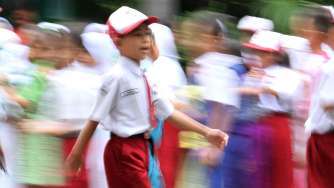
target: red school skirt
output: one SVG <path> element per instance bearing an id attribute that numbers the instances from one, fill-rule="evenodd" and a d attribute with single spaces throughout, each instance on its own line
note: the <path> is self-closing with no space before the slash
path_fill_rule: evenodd
<path id="1" fill-rule="evenodd" d="M 86 151 L 85 151 L 83 156 L 83 160 L 82 164 L 81 169 L 78 175 L 71 177 L 68 179 L 64 188 L 87 188 L 89 187 L 88 178 L 88 173 L 85 162 L 86 156 Z M 64 138 L 63 145 L 63 149 L 65 157 L 65 158 L 69 155 L 73 148 L 76 142 L 77 138 L 78 137 L 71 137 L 69 138 Z"/>
<path id="2" fill-rule="evenodd" d="M 279 113 L 273 113 L 260 118 L 259 123 L 263 124 L 268 127 L 272 130 L 271 141 L 272 145 L 270 161 L 268 161 L 271 166 L 271 171 L 269 172 L 270 176 L 269 181 L 272 188 L 293 188 L 293 171 L 292 148 L 291 136 L 290 123 L 290 119 L 291 119 L 288 115 Z"/>
<path id="3" fill-rule="evenodd" d="M 307 171 L 307 182 L 309 188 L 333 188 L 334 186 L 334 131 L 324 134 L 317 134 L 313 133 L 309 139 L 307 145 L 307 164 L 308 162 Z"/>
<path id="4" fill-rule="evenodd" d="M 164 179 L 165 187 L 166 188 L 174 188 L 176 183 L 176 180 L 178 173 L 180 165 L 180 159 L 182 150 L 179 147 L 179 129 L 175 127 L 166 121 L 164 123 L 163 133 L 160 147 L 158 148 L 157 152 L 159 160 L 160 168 Z"/>
<path id="5" fill-rule="evenodd" d="M 149 141 L 145 139 L 143 135 L 137 135 L 126 138 L 119 137 L 115 135 L 112 135 L 106 146 L 104 154 L 104 161 L 107 180 L 109 188 L 150 188 L 151 186 L 148 174 L 149 164 Z"/>

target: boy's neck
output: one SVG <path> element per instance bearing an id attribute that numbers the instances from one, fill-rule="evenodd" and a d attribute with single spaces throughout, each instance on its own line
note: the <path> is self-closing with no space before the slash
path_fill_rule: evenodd
<path id="1" fill-rule="evenodd" d="M 310 44 L 311 50 L 315 53 L 320 53 L 322 50 L 321 46 L 322 42 L 323 41 L 316 41 Z"/>
<path id="2" fill-rule="evenodd" d="M 122 55 L 125 57 L 128 59 L 129 59 L 135 63 L 135 64 L 139 66 L 140 64 L 140 60 L 139 60 L 126 56 Z"/>

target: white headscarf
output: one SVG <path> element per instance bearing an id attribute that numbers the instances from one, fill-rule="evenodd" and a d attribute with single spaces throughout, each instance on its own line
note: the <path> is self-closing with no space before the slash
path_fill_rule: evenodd
<path id="1" fill-rule="evenodd" d="M 108 31 L 108 26 L 104 24 L 95 23 L 91 23 L 87 25 L 84 29 L 83 33 L 93 32 L 100 33 L 107 33 Z"/>
<path id="2" fill-rule="evenodd" d="M 166 26 L 159 24 L 152 24 L 148 27 L 150 27 L 154 35 L 156 44 L 159 51 L 159 58 L 155 60 L 151 66 L 147 70 L 147 74 L 148 78 L 151 82 L 156 84 L 160 93 L 166 97 L 172 100 L 177 100 L 174 92 L 182 87 L 186 84 L 186 78 L 184 73 L 178 61 L 178 56 L 176 48 L 172 31 Z"/>
<path id="3" fill-rule="evenodd" d="M 164 25 L 155 23 L 150 25 L 149 26 L 149 27 L 152 31 L 155 38 L 155 41 L 157 46 L 159 50 L 159 54 L 162 56 L 164 56 L 175 59 L 178 59 L 179 56 L 178 55 L 175 43 L 173 34 L 171 30 L 171 29 Z"/>
<path id="4" fill-rule="evenodd" d="M 118 50 L 109 35 L 102 29 L 105 26 L 101 24 L 96 24 L 92 23 L 94 24 L 90 24 L 83 30 L 85 31 L 89 31 L 82 34 L 81 35 L 82 43 L 86 49 L 97 63 L 96 68 L 99 72 L 103 73 L 107 72 L 116 61 L 120 55 Z"/>
<path id="5" fill-rule="evenodd" d="M 18 35 L 17 35 L 12 31 L 5 29 L 0 28 L 0 48 L 1 46 L 0 55 L 0 72 L 4 74 L 8 77 L 9 82 L 14 85 L 19 85 L 29 83 L 31 80 L 29 73 L 34 67 L 29 60 L 29 52 L 30 48 L 28 46 L 21 44 L 21 41 Z"/>
<path id="6" fill-rule="evenodd" d="M 2 28 L 0 28 L 0 47 L 1 47 L 7 43 L 21 43 L 21 39 L 20 38 L 17 34 L 10 30 Z"/>
<path id="7" fill-rule="evenodd" d="M 13 31 L 13 27 L 7 19 L 3 17 L 0 17 L 0 28 L 8 29 L 9 30 Z"/>

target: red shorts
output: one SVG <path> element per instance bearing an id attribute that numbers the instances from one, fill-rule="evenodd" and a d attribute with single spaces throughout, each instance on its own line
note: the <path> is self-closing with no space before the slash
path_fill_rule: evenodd
<path id="1" fill-rule="evenodd" d="M 149 161 L 149 141 L 142 136 L 135 136 L 128 138 L 123 138 L 113 135 L 111 139 L 109 140 L 105 149 L 104 156 L 104 160 L 107 180 L 108 182 L 109 188 L 149 188 L 151 187 L 148 175 Z"/>
<path id="2" fill-rule="evenodd" d="M 309 188 L 334 188 L 334 182 L 333 178 L 334 174 L 334 132 L 323 134 L 324 135 L 316 134 L 312 134 L 308 141 L 307 148 L 307 159 L 308 165 L 307 169 L 308 171 L 307 180 Z"/>

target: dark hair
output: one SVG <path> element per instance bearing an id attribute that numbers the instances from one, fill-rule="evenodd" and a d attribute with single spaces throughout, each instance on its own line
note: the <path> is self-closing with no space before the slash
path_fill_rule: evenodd
<path id="1" fill-rule="evenodd" d="M 224 23 L 228 16 L 220 13 L 208 11 L 197 11 L 189 15 L 189 20 L 203 26 L 203 27 L 208 26 L 209 26 L 211 30 L 209 31 L 210 33 L 211 34 L 215 36 L 224 36 L 224 37 L 228 35 L 228 31 Z"/>
<path id="2" fill-rule="evenodd" d="M 279 53 L 279 56 L 277 64 L 281 66 L 289 68 L 291 67 L 290 62 L 290 58 L 288 54 L 289 53 L 287 53 L 283 51 Z"/>
<path id="3" fill-rule="evenodd" d="M 331 25 L 331 17 L 328 12 L 323 8 L 319 6 L 309 6 L 311 7 L 306 7 L 296 15 L 300 16 L 305 18 L 303 19 L 313 19 L 313 23 L 316 29 L 321 32 L 327 33 Z"/>
<path id="4" fill-rule="evenodd" d="M 241 56 L 241 49 L 242 45 L 241 45 L 240 41 L 239 41 L 232 39 L 229 38 L 224 40 L 224 44 L 227 50 L 227 52 L 226 53 L 237 56 Z"/>
<path id="5" fill-rule="evenodd" d="M 195 23 L 200 26 L 208 32 L 208 34 L 215 36 L 219 38 L 223 39 L 223 41 L 220 45 L 221 48 L 222 46 L 222 51 L 225 53 L 233 55 L 240 56 L 240 43 L 237 41 L 233 40 L 230 36 L 229 31 L 225 25 L 232 24 L 234 20 L 232 16 L 216 12 L 215 12 L 203 10 L 201 11 L 197 11 L 189 15 L 187 20 L 191 22 Z"/>

